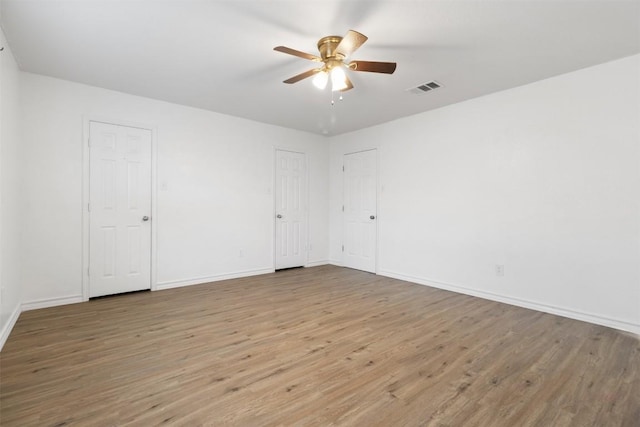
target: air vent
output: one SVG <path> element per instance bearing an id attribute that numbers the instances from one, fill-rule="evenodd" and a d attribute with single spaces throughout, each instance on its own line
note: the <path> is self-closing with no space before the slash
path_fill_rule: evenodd
<path id="1" fill-rule="evenodd" d="M 423 93 L 432 91 L 441 87 L 441 84 L 440 84 L 435 81 L 430 81 L 413 88 L 407 90 L 411 92 L 411 93 L 418 94 L 423 94 Z"/>

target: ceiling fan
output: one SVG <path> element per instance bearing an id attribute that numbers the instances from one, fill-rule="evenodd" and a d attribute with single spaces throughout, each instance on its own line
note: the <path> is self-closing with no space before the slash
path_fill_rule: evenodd
<path id="1" fill-rule="evenodd" d="M 322 37 L 317 44 L 320 56 L 310 54 L 283 46 L 276 46 L 274 50 L 323 64 L 318 67 L 307 71 L 287 79 L 283 83 L 292 84 L 314 75 L 313 84 L 320 89 L 324 89 L 330 78 L 333 91 L 346 91 L 353 88 L 353 84 L 345 73 L 345 69 L 355 71 L 393 74 L 396 68 L 396 63 L 390 62 L 379 62 L 355 60 L 346 63 L 347 58 L 366 42 L 368 38 L 357 31 L 349 30 L 345 37 L 335 36 Z"/>

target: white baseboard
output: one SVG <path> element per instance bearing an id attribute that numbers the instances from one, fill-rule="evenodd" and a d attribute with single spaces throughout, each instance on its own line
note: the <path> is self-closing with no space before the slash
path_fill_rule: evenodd
<path id="1" fill-rule="evenodd" d="M 46 308 L 63 305 L 78 303 L 83 302 L 82 295 L 78 295 L 74 296 L 60 297 L 53 298 L 43 299 L 25 302 L 22 303 L 22 311 L 27 311 L 37 309 Z"/>
<path id="2" fill-rule="evenodd" d="M 305 267 L 312 267 L 330 264 L 330 261 L 326 260 L 318 260 L 314 261 L 310 261 L 305 264 Z"/>
<path id="3" fill-rule="evenodd" d="M 331 259 L 328 262 L 329 264 L 334 265 L 340 267 L 344 266 L 343 265 L 341 260 L 337 260 Z"/>
<path id="4" fill-rule="evenodd" d="M 468 288 L 463 286 L 422 278 L 410 276 L 390 271 L 379 271 L 378 274 L 384 276 L 432 287 L 451 291 L 517 306 L 587 322 L 612 328 L 640 335 L 640 325 L 620 320 L 574 310 L 516 298 Z"/>
<path id="5" fill-rule="evenodd" d="M 158 282 L 153 290 L 161 290 L 194 285 L 218 281 L 239 278 L 252 276 L 271 273 L 275 271 L 273 268 L 264 268 L 266 269 L 249 270 L 223 274 L 214 276 L 202 277 L 173 281 Z"/>
<path id="6" fill-rule="evenodd" d="M 0 351 L 1 351 L 10 334 L 18 319 L 21 312 L 21 305 L 18 303 L 8 319 L 7 323 L 5 324 L 0 333 Z"/>

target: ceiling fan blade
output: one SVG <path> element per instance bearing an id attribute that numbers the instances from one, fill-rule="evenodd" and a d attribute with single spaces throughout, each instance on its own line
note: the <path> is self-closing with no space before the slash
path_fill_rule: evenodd
<path id="1" fill-rule="evenodd" d="M 355 71 L 372 72 L 389 74 L 393 74 L 396 68 L 396 63 L 390 62 L 360 61 L 356 60 L 349 63 L 349 68 Z"/>
<path id="2" fill-rule="evenodd" d="M 354 52 L 363 44 L 367 41 L 368 37 L 356 31 L 350 30 L 343 38 L 338 45 L 335 50 L 335 52 L 342 55 L 346 58 Z"/>
<path id="3" fill-rule="evenodd" d="M 278 46 L 273 49 L 277 51 L 295 56 L 305 59 L 306 59 L 318 62 L 322 62 L 322 59 L 320 57 L 310 54 L 293 49 L 283 46 Z"/>
<path id="4" fill-rule="evenodd" d="M 283 83 L 292 84 L 309 77 L 323 70 L 319 68 L 317 69 L 312 69 L 292 77 L 288 79 L 283 81 Z"/>
<path id="5" fill-rule="evenodd" d="M 351 89 L 354 87 L 351 81 L 348 77 L 349 76 L 345 76 L 345 82 L 347 85 L 345 88 L 340 90 L 340 92 L 345 92 Z"/>

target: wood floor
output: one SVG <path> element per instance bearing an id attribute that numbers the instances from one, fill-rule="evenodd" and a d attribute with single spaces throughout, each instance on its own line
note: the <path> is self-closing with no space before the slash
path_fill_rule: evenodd
<path id="1" fill-rule="evenodd" d="M 0 422 L 1 426 L 222 425 L 255 426 L 272 425 L 445 426 L 640 426 L 640 341 L 635 336 L 581 322 L 338 267 L 322 266 L 171 290 L 111 297 L 84 303 L 22 313 L 0 356 Z"/>

